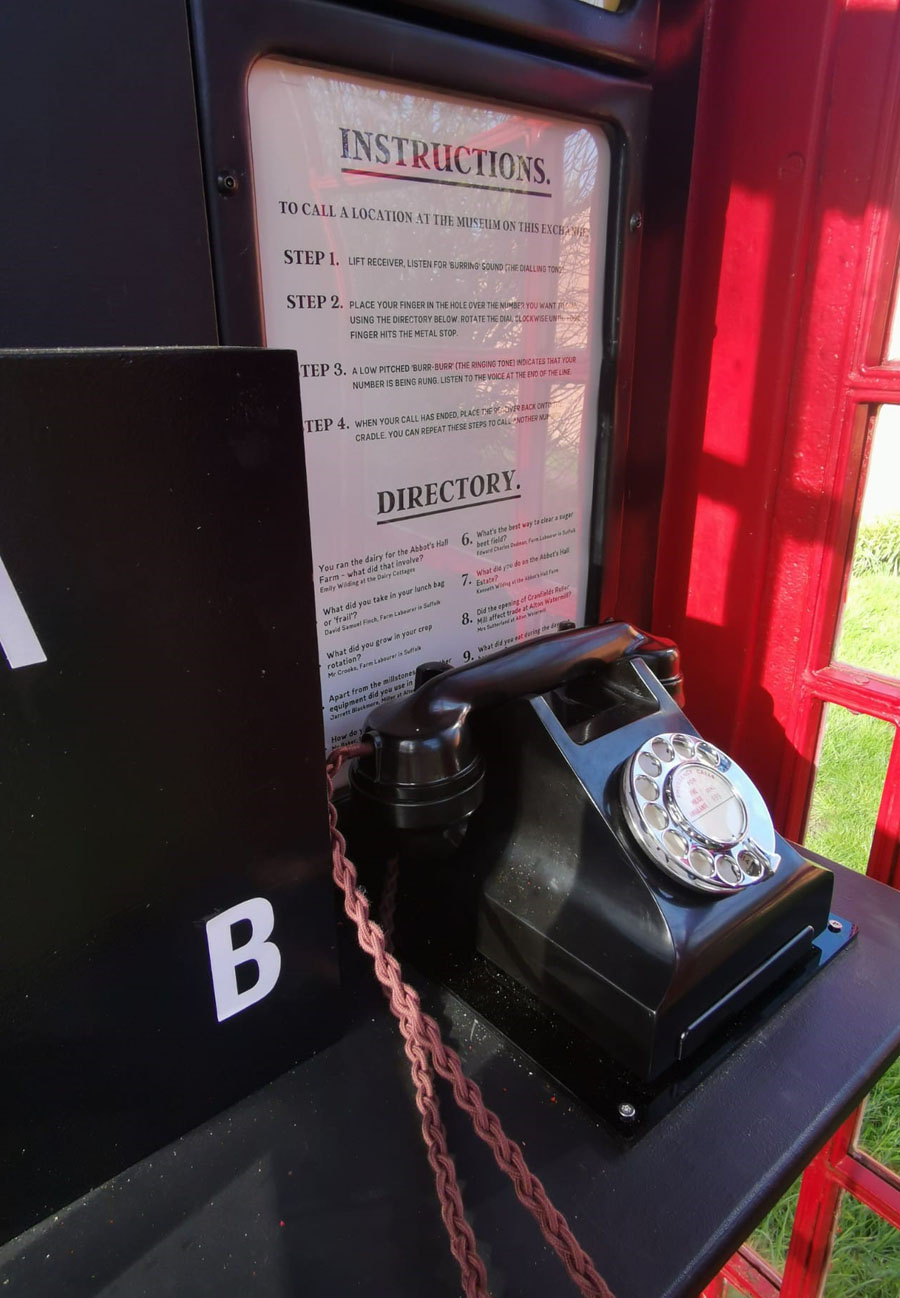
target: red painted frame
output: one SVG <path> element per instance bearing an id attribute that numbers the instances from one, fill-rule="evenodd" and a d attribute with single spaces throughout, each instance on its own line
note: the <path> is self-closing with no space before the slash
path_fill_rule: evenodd
<path id="1" fill-rule="evenodd" d="M 830 660 L 844 597 L 868 449 L 872 406 L 900 402 L 900 363 L 882 361 L 900 229 L 900 0 L 711 0 L 702 68 L 669 428 L 668 461 L 656 572 L 653 627 L 682 644 L 691 719 L 751 771 L 788 836 L 801 838 L 809 805 L 824 703 L 832 702 L 900 725 L 900 682 Z M 744 1247 L 705 1292 L 706 1298 L 723 1298 L 726 1282 L 755 1298 L 817 1298 L 827 1269 L 841 1196 L 847 1191 L 900 1228 L 900 1179 L 854 1147 L 859 1114 L 848 1119 L 804 1174 L 784 1277 Z M 868 872 L 900 887 L 900 739 L 894 741 Z"/>

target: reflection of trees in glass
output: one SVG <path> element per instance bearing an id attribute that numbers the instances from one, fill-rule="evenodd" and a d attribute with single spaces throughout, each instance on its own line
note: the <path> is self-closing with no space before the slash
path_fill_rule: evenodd
<path id="1" fill-rule="evenodd" d="M 585 128 L 570 133 L 565 142 L 563 151 L 564 165 L 565 206 L 566 212 L 577 212 L 588 208 L 593 198 L 598 166 L 598 146 L 593 134 Z"/>
<path id="2" fill-rule="evenodd" d="M 548 426 L 549 430 L 546 464 L 547 482 L 568 488 L 574 486 L 579 479 L 579 465 L 584 433 L 584 389 L 581 383 L 555 384 L 551 390 L 551 406 Z"/>

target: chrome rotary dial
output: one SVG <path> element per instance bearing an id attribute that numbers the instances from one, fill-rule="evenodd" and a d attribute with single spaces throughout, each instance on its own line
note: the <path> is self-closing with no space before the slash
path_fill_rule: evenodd
<path id="1" fill-rule="evenodd" d="M 654 736 L 643 744 L 625 765 L 622 774 L 622 803 L 626 821 L 637 842 L 667 873 L 691 887 L 706 893 L 728 894 L 764 881 L 777 869 L 781 859 L 775 850 L 774 826 L 762 798 L 746 774 L 735 763 L 709 743 L 681 732 Z"/>

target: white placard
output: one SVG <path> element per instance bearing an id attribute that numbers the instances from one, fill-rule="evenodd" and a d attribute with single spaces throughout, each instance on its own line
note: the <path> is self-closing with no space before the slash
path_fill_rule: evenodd
<path id="1" fill-rule="evenodd" d="M 256 63 L 249 78 L 249 108 L 266 344 L 297 349 L 300 365 L 326 737 L 330 745 L 353 738 L 374 704 L 407 691 L 418 662 L 442 658 L 456 665 L 584 615 L 597 420 L 610 152 L 604 132 L 585 125 L 267 58 Z"/>

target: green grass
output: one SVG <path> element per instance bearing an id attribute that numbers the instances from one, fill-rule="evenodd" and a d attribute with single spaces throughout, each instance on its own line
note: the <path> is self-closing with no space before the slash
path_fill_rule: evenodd
<path id="1" fill-rule="evenodd" d="M 814 850 L 861 871 L 865 871 L 894 732 L 893 725 L 831 706 L 827 710 L 817 776 L 805 841 Z M 853 572 L 835 659 L 900 678 L 900 519 L 891 525 L 860 529 Z M 900 1233 L 850 1196 L 844 1195 L 831 1267 L 823 1298 L 897 1298 L 900 1293 Z M 872 1155 L 900 1173 L 900 1061 L 877 1084 L 868 1101 L 859 1144 Z M 750 1240 L 754 1248 L 781 1271 L 786 1258 L 799 1189 L 798 1181 L 761 1223 Z"/>
<path id="2" fill-rule="evenodd" d="M 854 573 L 851 578 L 840 634 L 834 657 L 853 666 L 866 668 L 891 676 L 900 676 L 900 641 L 896 638 L 900 623 L 900 577 L 883 572 Z"/>
<path id="3" fill-rule="evenodd" d="M 889 1223 L 865 1207 L 851 1195 L 845 1193 L 839 1215 L 832 1261 L 822 1298 L 855 1298 L 859 1294 L 869 1298 L 896 1298 L 900 1290 L 900 1233 Z"/>
<path id="4" fill-rule="evenodd" d="M 885 572 L 893 576 L 900 575 L 900 514 L 881 518 L 860 526 L 854 547 L 853 566 L 853 573 Z"/>
<path id="5" fill-rule="evenodd" d="M 832 705 L 827 706 L 818 770 L 805 839 L 812 849 L 864 873 L 866 867 L 894 733 L 892 724 Z M 852 665 L 900 677 L 900 577 L 885 570 L 872 570 L 870 566 L 861 570 L 857 554 L 834 658 Z M 894 565 L 890 551 L 886 552 L 885 565 Z"/>
<path id="6" fill-rule="evenodd" d="M 818 767 L 805 838 L 809 847 L 827 857 L 862 872 L 866 869 L 895 727 L 887 722 L 849 712 L 835 705 L 828 705 Z"/>

